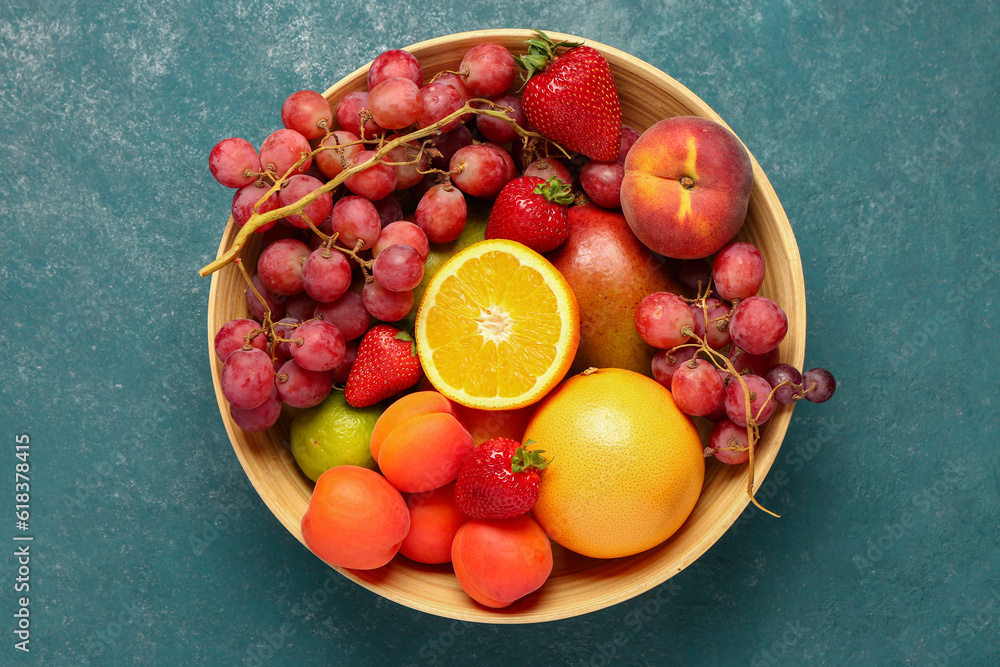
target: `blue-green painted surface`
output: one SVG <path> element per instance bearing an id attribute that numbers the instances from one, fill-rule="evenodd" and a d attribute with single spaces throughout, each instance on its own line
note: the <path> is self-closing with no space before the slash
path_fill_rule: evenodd
<path id="1" fill-rule="evenodd" d="M 0 345 L 5 357 L 0 393 L 0 537 L 0 663 L 5 664 L 641 664 L 991 665 L 1000 663 L 1000 535 L 996 344 L 1000 274 L 1000 19 L 996 2 L 594 2 L 584 7 L 501 3 L 140 2 L 15 1 L 0 5 L 0 140 L 4 183 L 0 200 Z M 204 326 L 209 283 L 195 272 L 214 254 L 231 195 L 206 173 L 207 152 L 218 139 L 240 135 L 256 143 L 279 124 L 279 105 L 292 90 L 325 87 L 386 49 L 465 29 L 535 26 L 584 36 L 630 52 L 683 82 L 720 113 L 753 151 L 783 201 L 803 255 L 809 308 L 807 366 L 829 366 L 841 380 L 837 397 L 825 406 L 799 406 L 763 500 L 785 516 L 777 520 L 752 510 L 715 547 L 668 583 L 625 604 L 543 627 L 457 624 L 388 603 L 333 573 L 286 532 L 251 488 L 228 442 L 211 389 Z M 13 535 L 30 534 L 30 655 L 14 649 L 17 600 Z M 14 527 L 15 435 L 30 434 L 31 523 L 24 534 Z M 191 537 L 214 537 L 195 550 Z"/>

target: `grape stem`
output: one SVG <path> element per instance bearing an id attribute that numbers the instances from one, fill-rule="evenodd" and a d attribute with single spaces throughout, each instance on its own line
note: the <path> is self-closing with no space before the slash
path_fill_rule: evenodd
<path id="1" fill-rule="evenodd" d="M 745 400 L 745 412 L 749 455 L 746 492 L 751 502 L 761 510 L 777 518 L 781 516 L 763 507 L 756 499 L 754 493 L 755 470 L 754 459 L 755 446 L 760 438 L 757 420 L 763 413 L 764 408 L 774 395 L 774 388 L 756 415 L 751 413 L 751 392 L 744 379 L 736 370 L 729 358 L 711 347 L 705 338 L 701 338 L 689 327 L 685 326 L 681 333 L 689 336 L 696 343 L 686 343 L 671 349 L 668 354 L 682 347 L 695 347 L 706 355 L 708 361 L 718 368 L 725 371 L 740 384 Z M 702 290 L 701 280 L 698 284 L 697 298 L 688 302 L 699 303 L 704 315 L 707 327 L 708 317 L 707 297 L 711 292 L 712 280 L 711 276 Z"/>
<path id="2" fill-rule="evenodd" d="M 383 136 L 374 155 L 365 161 L 345 169 L 333 179 L 291 204 L 277 208 L 262 214 L 255 211 L 239 231 L 230 247 L 219 257 L 202 268 L 198 273 L 203 277 L 215 272 L 234 261 L 252 233 L 264 225 L 291 215 L 300 215 L 305 207 L 324 194 L 333 190 L 352 176 L 380 163 L 387 153 L 396 147 L 434 135 L 440 135 L 443 127 L 469 113 L 493 117 L 506 121 L 526 141 L 533 138 L 544 138 L 540 134 L 526 130 L 518 125 L 500 108 L 478 108 L 471 105 L 475 102 L 485 102 L 494 107 L 499 106 L 487 100 L 469 100 L 465 105 L 433 124 L 398 137 L 390 141 L 385 141 Z M 265 172 L 275 181 L 261 199 L 265 200 L 280 189 L 287 179 L 298 172 L 303 165 L 321 151 L 341 148 L 345 145 L 321 146 L 308 153 L 302 152 L 299 160 L 287 170 L 285 174 L 279 177 L 271 170 Z"/>

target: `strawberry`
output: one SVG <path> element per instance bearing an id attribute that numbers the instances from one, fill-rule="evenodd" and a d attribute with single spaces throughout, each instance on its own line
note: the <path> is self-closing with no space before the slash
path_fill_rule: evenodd
<path id="1" fill-rule="evenodd" d="M 519 242 L 540 253 L 555 249 L 565 241 L 569 233 L 568 212 L 567 205 L 575 200 L 570 186 L 554 176 L 547 181 L 537 176 L 522 176 L 507 183 L 498 194 L 490 214 L 485 233 L 485 239 L 503 238 Z"/>
<path id="2" fill-rule="evenodd" d="M 528 121 L 543 135 L 569 149 L 601 162 L 612 162 L 616 160 L 620 146 L 622 130 L 622 116 L 618 94 L 609 64 L 596 49 L 570 42 L 555 43 L 545 34 L 536 30 L 540 38 L 529 40 L 529 53 L 517 59 L 519 65 L 526 70 L 522 101 L 522 105 Z M 558 47 L 571 47 L 560 55 L 555 55 Z M 541 70 L 539 74 L 532 76 L 537 70 Z"/>
<path id="3" fill-rule="evenodd" d="M 465 461 L 459 471 L 455 486 L 455 500 L 460 510 L 468 516 L 477 519 L 507 519 L 522 515 L 529 511 L 538 499 L 540 479 L 538 471 L 545 468 L 549 462 L 542 456 L 543 450 L 526 450 L 525 446 L 532 445 L 533 441 L 526 442 L 524 446 L 509 438 L 497 437 L 480 444 Z"/>
<path id="4" fill-rule="evenodd" d="M 345 391 L 345 399 L 352 407 L 369 407 L 416 384 L 423 376 L 413 337 L 408 333 L 387 324 L 379 324 L 367 330 L 359 345 L 356 358 L 348 376 Z"/>

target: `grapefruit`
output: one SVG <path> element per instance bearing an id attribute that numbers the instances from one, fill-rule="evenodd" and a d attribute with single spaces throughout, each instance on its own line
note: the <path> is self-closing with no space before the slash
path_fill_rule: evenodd
<path id="1" fill-rule="evenodd" d="M 676 407 L 669 391 L 654 380 L 633 371 L 612 368 L 598 370 L 592 369 L 568 379 L 551 392 L 537 407 L 523 437 L 534 442 L 530 448 L 544 450 L 552 462 L 541 474 L 540 496 L 531 513 L 553 541 L 577 553 L 596 558 L 611 558 L 633 555 L 660 544 L 676 532 L 691 513 L 701 492 L 705 473 L 702 441 L 691 419 Z"/>

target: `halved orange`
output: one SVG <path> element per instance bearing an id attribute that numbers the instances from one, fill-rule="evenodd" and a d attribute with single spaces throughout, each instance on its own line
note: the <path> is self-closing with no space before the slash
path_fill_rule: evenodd
<path id="1" fill-rule="evenodd" d="M 450 258 L 430 280 L 417 313 L 415 331 L 418 355 L 427 378 L 439 392 L 455 402 L 473 408 L 493 410 L 515 409 L 537 402 L 562 380 L 573 361 L 579 342 L 579 312 L 575 295 L 564 277 L 544 257 L 518 242 L 493 238 L 470 246 Z"/>

